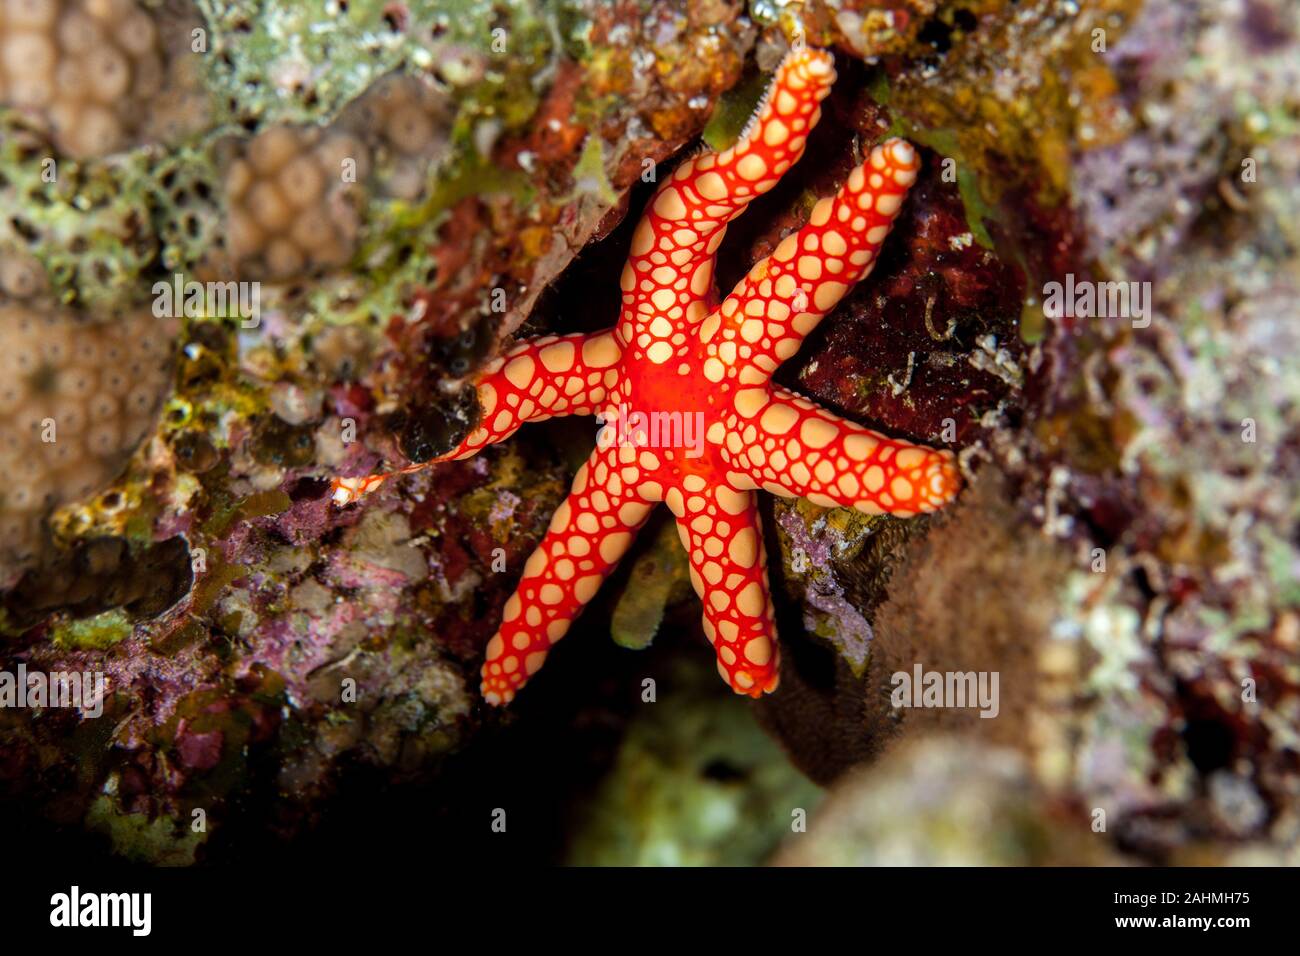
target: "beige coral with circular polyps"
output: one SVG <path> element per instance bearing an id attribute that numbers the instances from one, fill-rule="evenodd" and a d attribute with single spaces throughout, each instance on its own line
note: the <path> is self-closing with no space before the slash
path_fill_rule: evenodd
<path id="1" fill-rule="evenodd" d="M 84 498 L 109 482 L 151 426 L 167 383 L 166 370 L 171 334 L 160 334 L 159 321 L 146 311 L 94 324 L 69 311 L 44 309 L 25 304 L 0 303 L 0 476 L 0 574 L 30 558 L 39 546 L 40 521 L 54 507 Z"/>
<path id="2" fill-rule="evenodd" d="M 168 56 L 156 16 L 133 0 L 0 0 L 0 104 L 13 106 L 45 125 L 59 151 L 77 159 L 108 155 L 162 132 L 176 132 L 200 115 L 194 66 L 183 56 Z"/>
<path id="3" fill-rule="evenodd" d="M 446 96 L 414 76 L 396 74 L 382 78 L 343 111 L 337 124 L 339 128 L 348 130 L 372 146 L 377 155 L 377 187 L 384 195 L 405 200 L 414 200 L 424 191 L 430 163 L 446 147 L 450 108 Z"/>
<path id="4" fill-rule="evenodd" d="M 281 281 L 343 265 L 355 251 L 360 229 L 360 207 L 372 189 L 381 195 L 411 201 L 425 190 L 430 163 L 446 143 L 447 108 L 443 97 L 415 77 L 394 74 L 379 81 L 353 103 L 329 127 L 268 126 L 247 142 L 225 169 L 225 197 L 228 213 L 227 250 L 238 275 Z"/>
<path id="5" fill-rule="evenodd" d="M 344 133 L 275 125 L 258 134 L 248 144 L 243 155 L 230 162 L 225 179 L 228 224 L 227 247 L 238 272 L 276 279 L 287 279 L 317 268 L 342 266 L 351 257 L 359 230 L 359 217 L 354 194 L 358 183 L 369 171 L 369 152 L 358 140 Z"/>

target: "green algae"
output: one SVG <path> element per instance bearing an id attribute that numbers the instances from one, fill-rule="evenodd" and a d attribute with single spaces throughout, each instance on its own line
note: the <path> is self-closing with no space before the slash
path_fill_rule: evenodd
<path id="1" fill-rule="evenodd" d="M 575 183 L 574 193 L 586 193 L 594 196 L 605 205 L 612 206 L 618 202 L 618 196 L 605 171 L 606 152 L 603 141 L 598 136 L 590 135 L 586 139 L 584 146 L 573 172 Z"/>
<path id="2" fill-rule="evenodd" d="M 656 531 L 649 547 L 634 558 L 626 584 L 618 598 L 610 622 L 611 638 L 620 646 L 636 650 L 642 649 L 650 645 L 662 624 L 667 607 L 674 601 L 685 597 L 690 590 L 687 561 L 681 547 L 675 521 L 662 521 Z"/>
<path id="3" fill-rule="evenodd" d="M 127 860 L 161 866 L 188 866 L 195 862 L 197 852 L 207 839 L 206 828 L 200 831 L 182 821 L 165 816 L 150 817 L 142 813 L 123 813 L 110 796 L 102 795 L 95 799 L 86 815 L 85 822 L 88 829 L 104 834 L 110 841 L 116 853 Z"/>
<path id="4" fill-rule="evenodd" d="M 131 635 L 133 626 L 128 615 L 124 610 L 118 608 L 103 612 L 92 617 L 59 622 L 51 629 L 50 640 L 58 646 L 72 649 L 103 650 L 116 645 Z"/>
<path id="5" fill-rule="evenodd" d="M 723 94 L 719 99 L 710 118 L 701 135 L 706 145 L 714 151 L 721 152 L 735 143 L 759 108 L 771 79 L 768 74 L 756 73 Z"/>
<path id="6" fill-rule="evenodd" d="M 951 129 L 929 129 L 912 123 L 902 116 L 896 118 L 890 132 L 931 149 L 939 154 L 943 163 L 952 158 L 952 167 L 965 212 L 967 224 L 975 240 L 986 249 L 995 250 L 995 244 L 985 223 L 997 220 L 998 214 L 987 190 L 975 169 L 975 165 L 961 158 L 961 146 L 959 136 Z"/>
<path id="7" fill-rule="evenodd" d="M 813 813 L 821 799 L 819 790 L 793 769 L 776 744 L 760 728 L 749 709 L 736 706 L 735 695 L 719 684 L 713 669 L 704 658 L 680 659 L 658 693 L 658 702 L 643 704 L 621 743 L 615 765 L 582 816 L 568 859 L 570 864 L 605 866 L 755 865 L 764 861 L 801 818 Z"/>

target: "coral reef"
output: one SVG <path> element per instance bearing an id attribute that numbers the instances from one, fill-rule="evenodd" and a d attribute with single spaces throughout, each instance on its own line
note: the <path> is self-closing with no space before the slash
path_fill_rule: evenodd
<path id="1" fill-rule="evenodd" d="M 205 104 L 191 52 L 190 31 L 201 21 L 180 3 L 165 11 L 129 0 L 13 0 L 0 10 L 0 102 L 29 115 L 38 126 L 49 133 L 60 152 L 77 159 L 104 156 L 136 143 L 174 137 L 202 123 Z"/>
<path id="2" fill-rule="evenodd" d="M 1016 750 L 992 747 L 956 737 L 939 736 L 913 742 L 890 754 L 870 771 L 848 775 L 814 814 L 807 833 L 788 835 L 772 862 L 780 866 L 971 866 L 1118 865 L 1120 859 L 1095 840 L 1068 806 L 1061 805 L 1037 786 L 1034 776 Z"/>
<path id="3" fill-rule="evenodd" d="M 228 858 L 251 841 L 302 838 L 348 780 L 437 783 L 454 756 L 511 736 L 534 709 L 524 693 L 517 719 L 477 706 L 474 677 L 509 597 L 591 440 L 586 426 L 532 425 L 504 444 L 387 484 L 356 510 L 331 508 L 329 481 L 434 458 L 473 426 L 466 383 L 521 336 L 595 332 L 619 309 L 618 277 L 645 202 L 704 143 L 730 147 L 792 43 L 835 50 L 838 77 L 800 164 L 732 226 L 715 268 L 721 290 L 740 282 L 892 135 L 917 145 L 921 168 L 869 281 L 851 290 L 778 372 L 776 383 L 869 428 L 958 452 L 967 488 L 949 513 L 903 520 L 778 499 L 760 505 L 782 658 L 780 692 L 752 704 L 681 685 L 623 722 L 603 711 L 600 676 L 550 667 L 536 678 L 568 693 L 560 734 L 605 727 L 590 820 L 575 827 L 573 861 L 754 863 L 785 837 L 777 862 L 1294 862 L 1300 826 L 1299 370 L 1296 363 L 1300 154 L 1294 72 L 1300 20 L 1284 0 L 890 0 L 600 2 L 65 0 L 0 3 L 0 355 L 3 366 L 0 669 L 102 671 L 109 687 L 100 718 L 61 708 L 0 709 L 0 788 L 7 820 L 42 822 L 128 859 L 178 864 Z M 688 572 L 665 525 L 638 545 L 587 616 L 583 638 L 599 644 L 609 620 L 623 658 L 690 650 Z M 894 676 L 914 668 L 999 675 L 998 709 L 897 707 Z M 180 278 L 258 290 L 256 315 L 211 303 L 157 317 L 155 284 Z M 1135 283 L 1129 315 L 1047 307 L 1049 283 Z M 785 760 L 831 790 L 821 808 Z M 788 832 L 793 807 L 808 809 L 808 832 Z M 786 756 L 754 735 L 749 707 Z"/>
<path id="4" fill-rule="evenodd" d="M 903 128 L 920 142 L 941 143 L 975 181 L 961 188 L 968 214 L 978 209 L 989 242 L 1028 272 L 1020 347 L 970 365 L 1003 376 L 1011 390 L 967 431 L 963 461 L 982 472 L 967 498 L 919 541 L 787 515 L 779 524 L 801 553 L 830 557 L 829 567 L 787 573 L 800 589 L 855 597 L 811 616 L 833 656 L 808 654 L 787 698 L 764 703 L 766 720 L 810 774 L 830 782 L 856 763 L 922 735 L 958 729 L 988 744 L 1015 748 L 1021 768 L 1054 804 L 1107 823 L 1096 835 L 1113 849 L 1146 861 L 1283 860 L 1295 851 L 1296 698 L 1296 367 L 1289 341 L 1294 309 L 1280 300 L 1298 278 L 1287 215 L 1296 179 L 1294 134 L 1282 116 L 1295 105 L 1281 66 L 1298 28 L 1270 3 L 1248 12 L 1150 1 L 1137 12 L 1094 8 L 1042 20 L 988 12 L 950 35 L 933 71 L 892 76 L 886 102 L 910 118 Z M 995 720 L 972 708 L 902 709 L 890 698 L 897 678 L 919 666 L 948 673 L 998 673 L 1002 700 Z M 1076 279 L 1150 284 L 1148 308 L 1099 318 L 1073 306 L 1056 315 L 1044 306 L 1047 282 Z M 961 334 L 964 315 L 949 326 L 941 296 L 926 324 Z M 983 99 L 973 75 L 1006 69 Z M 1244 45 L 1258 51 L 1258 63 L 1242 71 L 1233 51 Z M 1005 183 L 1030 184 L 1028 217 Z M 1026 224 L 1055 237 L 1035 252 Z M 1016 136 L 1028 116 L 1035 119 L 1035 136 Z M 1009 152 L 1015 143 L 1034 144 L 1029 156 Z"/>
<path id="5" fill-rule="evenodd" d="M 786 835 L 817 814 L 822 793 L 783 760 L 774 743 L 759 728 L 751 715 L 718 689 L 711 668 L 680 663 L 671 673 L 673 692 L 633 717 L 620 743 L 618 755 L 573 836 L 566 862 L 578 865 L 652 866 L 751 865 L 765 861 Z"/>
<path id="6" fill-rule="evenodd" d="M 42 544 L 9 565 L 3 622 L 5 668 L 102 670 L 110 688 L 101 719 L 83 721 L 68 711 L 0 712 L 3 793 L 56 824 L 103 834 L 115 852 L 137 859 L 192 861 L 236 840 L 269 795 L 284 795 L 268 831 L 291 836 L 310 828 L 346 766 L 366 765 L 399 780 L 426 775 L 481 728 L 465 687 L 518 570 L 559 499 L 567 465 L 548 441 L 533 441 L 415 481 L 359 516 L 330 511 L 328 475 L 375 466 L 436 430 L 446 377 L 466 375 L 530 314 L 539 294 L 603 225 L 651 160 L 669 157 L 704 123 L 717 96 L 739 77 L 750 28 L 738 9 L 701 4 L 685 18 L 637 20 L 598 3 L 562 14 L 575 47 L 561 37 L 561 13 L 524 4 L 408 5 L 404 14 L 354 4 L 343 18 L 328 1 L 253 11 L 250 4 L 200 5 L 204 52 L 194 55 L 208 108 L 192 114 L 198 128 L 157 143 L 133 126 L 106 156 L 79 155 L 30 109 L 0 109 L 0 225 L 7 324 L 46 308 L 120 335 L 120 315 L 153 315 L 158 281 L 259 283 L 256 316 L 202 302 L 146 329 L 132 325 L 133 346 L 178 356 L 160 416 L 128 461 L 102 473 L 83 470 L 75 498 L 44 498 L 21 516 Z M 305 201 L 291 221 L 323 213 L 332 227 L 306 248 L 238 243 L 238 220 L 269 214 L 252 199 L 260 192 Z M 112 378 L 100 401 L 123 402 L 141 382 L 120 380 L 129 366 L 103 354 L 87 375 Z M 265 157 L 266 175 L 226 188 L 257 143 L 277 138 L 290 149 Z M 652 33 L 664 47 L 659 69 L 629 69 Z M 356 159 L 356 183 L 346 183 L 341 160 Z M 309 27 L 325 19 L 337 24 L 327 35 Z M 138 4 L 160 17 L 165 5 Z M 190 826 L 202 809 L 207 829 Z"/>
<path id="7" fill-rule="evenodd" d="M 171 346 L 165 328 L 151 313 L 129 313 L 97 322 L 69 310 L 0 299 L 0 470 L 6 475 L 0 501 L 0 577 L 7 577 L 41 550 L 41 522 L 52 508 L 89 497 L 113 478 L 154 423 L 166 389 Z M 30 272 L 9 263 L 2 278 L 6 290 L 25 291 L 36 287 Z"/>

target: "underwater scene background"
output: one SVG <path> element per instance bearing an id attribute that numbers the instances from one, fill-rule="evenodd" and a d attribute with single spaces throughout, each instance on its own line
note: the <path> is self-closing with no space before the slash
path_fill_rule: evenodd
<path id="1" fill-rule="evenodd" d="M 0 0 L 0 816 L 16 845 L 160 867 L 328 859 L 343 845 L 362 855 L 405 844 L 447 860 L 589 865 L 1294 864 L 1300 851 L 1300 93 L 1300 7 L 1285 0 L 296 0 Z M 786 239 L 825 222 L 817 201 L 844 189 L 885 226 L 860 264 L 822 237 L 795 271 L 860 267 L 825 303 L 811 286 L 791 320 L 814 316 L 763 377 L 872 434 L 935 450 L 933 508 L 882 501 L 859 462 L 812 456 L 815 428 L 778 452 L 737 428 L 728 458 L 809 478 L 727 479 L 752 498 L 755 538 L 714 565 L 668 506 L 637 517 L 567 633 L 515 699 L 486 700 L 479 683 L 537 667 L 493 636 L 548 604 L 527 589 L 530 560 L 598 439 L 592 416 L 560 414 L 433 464 L 495 422 L 484 381 L 532 387 L 499 358 L 538 336 L 597 335 L 614 326 L 643 272 L 681 293 L 687 331 L 742 281 L 779 290 Z M 771 599 L 748 616 L 780 640 L 736 661 L 726 628 L 701 618 L 722 578 L 764 564 Z M 643 212 L 697 226 L 748 205 L 699 274 L 637 232 Z M 872 161 L 910 143 L 919 166 L 887 210 Z M 784 100 L 817 93 L 821 120 L 776 131 Z M 681 396 L 731 395 L 704 362 L 683 372 Z M 657 364 L 654 349 L 628 339 L 620 382 Z M 746 186 L 742 157 L 747 142 L 769 162 Z M 635 481 L 591 470 L 593 497 Z M 727 180 L 716 196 L 703 174 L 714 151 Z M 848 242 L 874 227 L 844 215 Z M 395 475 L 352 496 L 367 475 Z"/>

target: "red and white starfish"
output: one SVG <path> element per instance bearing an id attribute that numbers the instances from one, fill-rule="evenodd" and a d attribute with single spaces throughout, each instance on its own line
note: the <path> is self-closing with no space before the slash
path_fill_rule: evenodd
<path id="1" fill-rule="evenodd" d="M 920 165 L 913 147 L 897 138 L 876 147 L 835 196 L 817 202 L 806 225 L 783 240 L 770 257 L 758 262 L 719 307 L 713 280 L 715 253 L 730 223 L 799 159 L 835 76 L 829 53 L 801 49 L 784 60 L 757 116 L 735 146 L 687 161 L 661 186 L 636 230 L 621 280 L 622 308 L 616 327 L 603 333 L 548 336 L 522 342 L 486 366 L 476 381 L 481 423 L 439 461 L 465 458 L 515 432 L 522 424 L 562 415 L 601 415 L 606 425 L 505 606 L 502 625 L 487 647 L 481 689 L 487 703 L 507 704 L 534 673 L 626 550 L 658 501 L 672 510 L 704 610 L 704 632 L 715 647 L 720 675 L 736 692 L 756 697 L 778 686 L 779 658 L 755 491 L 759 488 L 823 505 L 905 516 L 936 510 L 954 496 L 960 484 L 952 453 L 894 440 L 831 413 L 770 381 L 773 373 L 853 285 L 869 273 Z M 337 479 L 334 500 L 344 505 L 379 486 L 387 475 Z"/>

